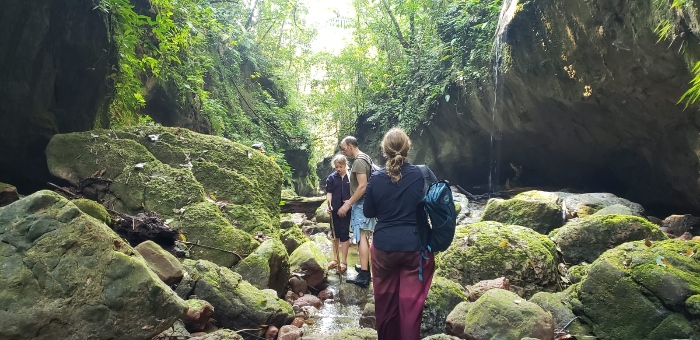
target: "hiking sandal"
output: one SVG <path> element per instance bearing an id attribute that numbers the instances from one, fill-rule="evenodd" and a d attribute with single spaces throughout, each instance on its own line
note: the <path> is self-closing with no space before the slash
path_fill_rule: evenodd
<path id="1" fill-rule="evenodd" d="M 340 263 L 339 268 L 338 266 L 337 272 L 338 274 L 342 274 L 346 272 L 347 268 L 347 263 Z"/>
<path id="2" fill-rule="evenodd" d="M 332 269 L 337 267 L 338 265 L 338 261 L 336 260 L 332 260 L 328 265 L 328 269 Z"/>

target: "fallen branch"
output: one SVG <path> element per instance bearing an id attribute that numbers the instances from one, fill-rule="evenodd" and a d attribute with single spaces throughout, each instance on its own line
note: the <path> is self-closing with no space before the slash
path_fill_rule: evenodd
<path id="1" fill-rule="evenodd" d="M 48 182 L 46 183 L 54 188 L 54 189 L 59 191 L 67 195 L 71 198 L 78 198 L 79 196 L 65 189 L 64 188 L 50 182 Z"/>

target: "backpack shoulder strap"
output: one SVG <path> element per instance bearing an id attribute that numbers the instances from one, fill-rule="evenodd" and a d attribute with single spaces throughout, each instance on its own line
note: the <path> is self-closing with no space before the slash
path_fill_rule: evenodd
<path id="1" fill-rule="evenodd" d="M 358 159 L 361 159 L 368 163 L 370 170 L 371 171 L 372 171 L 372 167 L 373 163 L 372 159 L 368 155 L 364 153 L 360 153 L 358 156 Z"/>
<path id="2" fill-rule="evenodd" d="M 427 194 L 431 183 L 431 177 L 428 169 L 427 166 L 423 165 L 417 165 L 423 177 L 424 181 L 424 196 Z"/>

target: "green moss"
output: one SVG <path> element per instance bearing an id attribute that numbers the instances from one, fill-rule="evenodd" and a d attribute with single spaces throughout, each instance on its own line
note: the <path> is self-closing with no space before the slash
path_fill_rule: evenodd
<path id="1" fill-rule="evenodd" d="M 554 329 L 551 316 L 536 304 L 522 300 L 516 293 L 500 289 L 493 289 L 488 291 L 473 304 L 465 318 L 465 332 L 467 338 L 486 339 L 496 338 L 501 339 L 520 339 L 526 337 L 532 337 L 540 339 L 546 338 L 551 335 Z"/>
<path id="2" fill-rule="evenodd" d="M 536 304 L 551 314 L 555 325 L 562 326 L 568 323 L 569 325 L 566 330 L 571 334 L 575 334 L 577 336 L 592 335 L 592 332 L 589 326 L 579 320 L 574 313 L 572 301 L 574 298 L 570 291 L 556 293 L 542 292 L 533 295 L 529 300 L 529 301 Z"/>
<path id="3" fill-rule="evenodd" d="M 456 231 L 455 240 L 450 248 L 436 257 L 436 265 L 441 275 L 465 286 L 474 284 L 482 280 L 493 279 L 504 276 L 510 280 L 511 286 L 521 287 L 528 296 L 536 291 L 556 289 L 557 276 L 556 261 L 556 251 L 554 243 L 543 235 L 539 234 L 531 229 L 513 225 L 506 225 L 496 222 L 480 222 L 466 226 L 459 226 Z"/>
<path id="4" fill-rule="evenodd" d="M 588 273 L 589 267 L 590 269 L 590 264 L 584 264 L 582 265 L 577 265 L 569 268 L 567 272 L 567 277 L 571 283 L 576 283 L 581 282 L 581 281 Z"/>
<path id="5" fill-rule="evenodd" d="M 511 199 L 506 200 L 498 199 L 490 199 L 486 205 L 482 219 L 484 221 L 495 221 L 507 224 L 512 224 L 531 228 L 538 232 L 545 234 L 551 230 L 560 227 L 563 223 L 563 212 L 561 207 L 558 203 L 559 197 L 553 193 L 538 191 L 529 191 L 517 195 Z"/>
<path id="6" fill-rule="evenodd" d="M 231 222 L 235 227 L 252 234 L 259 232 L 262 232 L 268 236 L 276 237 L 279 232 L 279 217 L 271 218 L 267 211 L 263 208 L 256 207 L 251 205 L 232 205 L 224 208 L 224 211 Z"/>
<path id="7" fill-rule="evenodd" d="M 688 298 L 685 302 L 686 309 L 687 309 L 689 313 L 696 316 L 700 316 L 700 295 L 696 294 Z"/>
<path id="8" fill-rule="evenodd" d="M 309 240 L 303 233 L 299 226 L 293 226 L 283 231 L 280 236 L 280 239 L 284 245 L 287 250 L 288 254 L 290 254 L 295 250 L 302 244 Z"/>
<path id="9" fill-rule="evenodd" d="M 445 278 L 438 276 L 434 276 L 424 305 L 421 328 L 421 338 L 430 335 L 443 333 L 445 321 L 450 312 L 461 302 L 466 301 L 466 295 L 462 287 L 458 284 Z"/>
<path id="10" fill-rule="evenodd" d="M 641 217 L 626 215 L 592 215 L 568 223 L 563 227 L 551 232 L 549 236 L 561 249 L 567 263 L 593 262 L 600 254 L 613 247 L 628 241 L 641 240 L 648 238 L 652 240 L 663 240 L 667 238 L 658 226 Z"/>
<path id="11" fill-rule="evenodd" d="M 110 188 L 114 194 L 124 206 L 126 213 L 133 214 L 144 211 L 153 211 L 158 213 L 162 216 L 175 216 L 175 211 L 192 203 L 204 201 L 204 193 L 203 189 L 196 180 L 189 169 L 175 169 L 158 161 L 144 163 L 143 169 L 136 169 L 132 166 L 125 167 L 121 175 L 115 179 Z"/>
<path id="12" fill-rule="evenodd" d="M 182 215 L 177 216 L 171 225 L 184 233 L 187 241 L 234 252 L 243 257 L 252 252 L 258 247 L 259 243 L 248 234 L 233 227 L 221 214 L 216 204 L 208 202 L 200 202 L 186 207 Z M 224 251 L 194 245 L 190 247 L 193 259 L 204 259 L 225 267 L 229 267 L 235 264 L 240 260 L 238 256 Z"/>
<path id="13" fill-rule="evenodd" d="M 105 208 L 100 204 L 92 200 L 86 199 L 78 199 L 70 201 L 74 204 L 84 213 L 89 215 L 104 223 L 108 225 L 111 223 L 111 217 Z"/>

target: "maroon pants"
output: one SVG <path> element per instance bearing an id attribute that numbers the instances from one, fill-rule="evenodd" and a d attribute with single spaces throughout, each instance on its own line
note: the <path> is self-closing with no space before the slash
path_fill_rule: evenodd
<path id="1" fill-rule="evenodd" d="M 379 340 L 416 340 L 420 339 L 420 328 L 424 304 L 432 281 L 434 270 L 434 254 L 428 254 L 429 259 L 423 259 L 423 280 L 419 281 L 419 262 L 421 258 L 419 251 L 409 252 L 388 252 L 375 248 L 373 243 L 371 247 L 372 271 L 372 278 L 374 291 L 376 326 Z"/>

